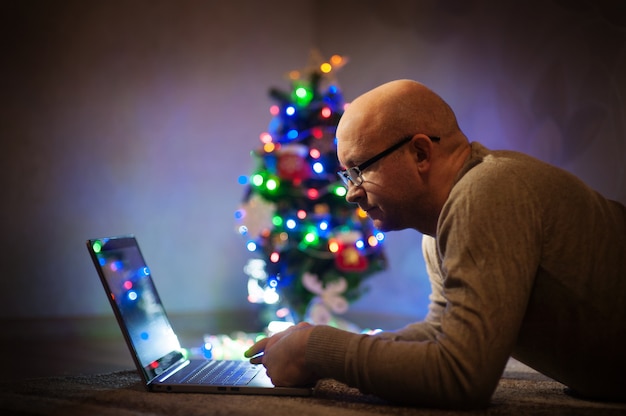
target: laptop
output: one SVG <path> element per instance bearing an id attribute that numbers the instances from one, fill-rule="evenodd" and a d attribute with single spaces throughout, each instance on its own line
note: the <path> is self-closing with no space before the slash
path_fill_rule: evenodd
<path id="1" fill-rule="evenodd" d="M 271 381 L 262 365 L 254 365 L 244 360 L 214 360 L 202 358 L 188 359 L 168 318 L 152 278 L 151 272 L 144 259 L 135 236 L 130 235 L 87 240 L 87 247 L 142 380 L 149 391 L 162 392 L 179 392 L 307 396 L 312 394 L 312 388 L 288 387 L 275 387 Z"/>

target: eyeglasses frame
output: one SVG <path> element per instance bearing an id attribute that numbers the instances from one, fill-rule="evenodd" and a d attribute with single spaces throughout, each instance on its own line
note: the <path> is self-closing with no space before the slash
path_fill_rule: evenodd
<path id="1" fill-rule="evenodd" d="M 351 183 L 357 186 L 362 185 L 363 181 L 362 172 L 367 168 L 384 157 L 395 151 L 411 140 L 415 135 L 407 136 L 403 138 L 395 144 L 367 160 L 356 166 L 338 171 L 337 173 L 347 187 Z M 432 136 L 426 136 L 433 142 L 440 142 L 440 137 Z M 350 172 L 355 172 L 357 173 L 353 176 L 359 179 L 357 184 Z"/>

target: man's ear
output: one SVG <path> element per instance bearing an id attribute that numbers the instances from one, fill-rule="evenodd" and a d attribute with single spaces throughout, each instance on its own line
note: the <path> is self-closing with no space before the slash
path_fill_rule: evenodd
<path id="1" fill-rule="evenodd" d="M 417 157 L 418 168 L 421 170 L 429 168 L 431 160 L 433 147 L 432 149 L 433 142 L 427 136 L 423 134 L 418 134 L 413 137 L 411 144 L 415 153 Z"/>

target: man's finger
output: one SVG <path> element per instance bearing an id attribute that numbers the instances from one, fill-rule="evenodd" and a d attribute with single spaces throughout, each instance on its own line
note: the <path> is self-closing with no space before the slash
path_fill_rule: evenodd
<path id="1" fill-rule="evenodd" d="M 249 348 L 248 350 L 244 352 L 244 356 L 247 358 L 251 358 L 259 355 L 260 354 L 264 352 L 267 343 L 269 339 L 270 338 L 264 338 Z"/>

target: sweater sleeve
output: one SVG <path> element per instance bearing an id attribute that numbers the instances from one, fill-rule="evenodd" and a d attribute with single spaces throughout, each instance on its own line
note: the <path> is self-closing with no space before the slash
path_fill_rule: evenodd
<path id="1" fill-rule="evenodd" d="M 438 407 L 482 407 L 488 404 L 514 346 L 524 314 L 538 262 L 539 250 L 537 216 L 532 198 L 523 185 L 511 186 L 516 182 L 492 171 L 483 174 L 455 187 L 440 217 L 436 249 L 433 241 L 426 242 L 425 254 L 433 288 L 430 311 L 426 320 L 398 331 L 397 336 L 383 337 L 353 334 L 328 327 L 316 327 L 311 334 L 306 352 L 306 362 L 322 377 L 330 377 L 359 388 L 362 392 L 375 395 L 397 403 Z"/>

